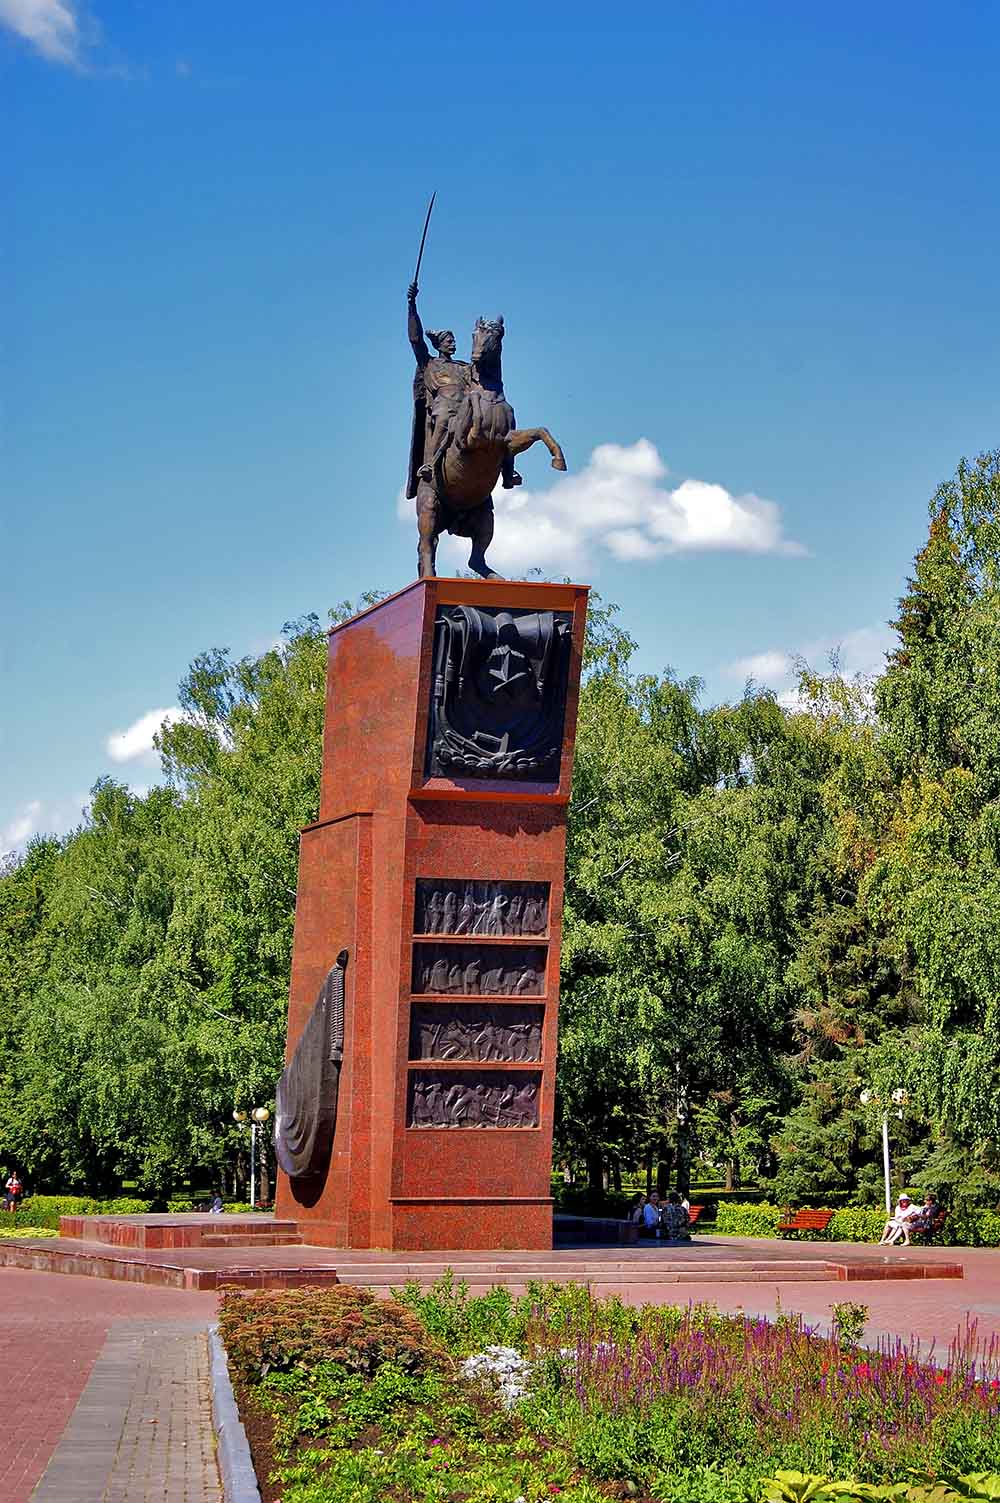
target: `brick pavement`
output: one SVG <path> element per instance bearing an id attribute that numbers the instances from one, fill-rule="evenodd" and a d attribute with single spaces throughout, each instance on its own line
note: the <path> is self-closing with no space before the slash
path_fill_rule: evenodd
<path id="1" fill-rule="evenodd" d="M 202 1323 L 146 1322 L 122 1322 L 112 1327 L 69 1422 L 32 1497 L 32 1503 L 180 1503 L 223 1503 L 212 1426 L 207 1338 Z"/>
<path id="2" fill-rule="evenodd" d="M 176 1322 L 193 1322 L 205 1329 L 215 1317 L 216 1301 L 213 1295 L 151 1288 L 74 1276 L 55 1275 L 5 1268 L 0 1269 L 0 1299 L 3 1311 L 3 1360 L 0 1364 L 0 1415 L 3 1419 L 4 1444 L 0 1449 L 0 1498 L 5 1503 L 27 1503 L 84 1389 L 110 1328 L 119 1321 L 154 1320 L 167 1329 Z"/>

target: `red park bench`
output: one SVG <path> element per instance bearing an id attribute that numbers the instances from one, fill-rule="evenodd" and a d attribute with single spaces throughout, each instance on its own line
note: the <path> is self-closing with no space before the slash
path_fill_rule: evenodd
<path id="1" fill-rule="evenodd" d="M 934 1216 L 927 1225 L 914 1228 L 911 1232 L 911 1240 L 927 1243 L 932 1242 L 942 1231 L 948 1215 L 947 1211 L 942 1207 L 938 1206 Z"/>
<path id="2" fill-rule="evenodd" d="M 833 1210 L 813 1209 L 805 1209 L 792 1214 L 786 1211 L 784 1220 L 780 1222 L 777 1229 L 779 1234 L 796 1233 L 802 1231 L 813 1231 L 821 1233 L 826 1231 L 834 1215 Z"/>

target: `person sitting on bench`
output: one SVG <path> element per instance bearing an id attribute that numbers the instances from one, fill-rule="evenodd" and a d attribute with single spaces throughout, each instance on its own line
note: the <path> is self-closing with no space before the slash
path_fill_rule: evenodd
<path id="1" fill-rule="evenodd" d="M 673 1241 L 690 1240 L 689 1221 L 689 1213 L 683 1204 L 679 1192 L 673 1191 L 668 1196 L 667 1203 L 661 1214 L 661 1222 L 666 1238 Z"/>
<path id="2" fill-rule="evenodd" d="M 946 1218 L 946 1212 L 938 1202 L 935 1194 L 928 1192 L 924 1197 L 924 1203 L 910 1224 L 910 1235 L 930 1241 L 942 1227 Z"/>
<path id="3" fill-rule="evenodd" d="M 920 1208 L 915 1206 L 908 1195 L 901 1194 L 894 1212 L 885 1225 L 882 1236 L 878 1245 L 894 1245 L 901 1237 L 904 1245 L 910 1245 L 910 1230 L 914 1221 L 920 1215 Z"/>

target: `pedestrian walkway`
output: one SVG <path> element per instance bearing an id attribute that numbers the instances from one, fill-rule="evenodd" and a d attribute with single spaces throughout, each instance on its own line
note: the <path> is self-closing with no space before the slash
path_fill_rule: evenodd
<path id="1" fill-rule="evenodd" d="M 207 1336 L 201 1323 L 165 1325 L 155 1322 L 127 1322 L 112 1327 L 72 1416 L 32 1497 L 32 1503 L 183 1503 L 223 1503 L 212 1424 Z"/>
<path id="2" fill-rule="evenodd" d="M 163 1350 L 171 1377 L 158 1391 L 165 1404 L 179 1375 L 177 1349 L 170 1336 L 177 1333 L 190 1355 L 216 1315 L 215 1297 L 72 1276 L 59 1276 L 0 1268 L 0 1294 L 4 1310 L 3 1360 L 0 1364 L 0 1414 L 3 1418 L 5 1441 L 0 1450 L 0 1498 L 5 1503 L 27 1503 L 51 1460 L 100 1362 L 103 1383 L 110 1373 L 111 1353 L 121 1363 L 123 1338 L 146 1351 L 146 1395 L 151 1392 L 158 1348 Z M 61 1494 L 77 1503 L 104 1498 L 104 1492 L 84 1491 L 83 1451 L 77 1446 L 73 1491 Z M 220 1493 L 183 1492 L 184 1474 L 170 1492 L 161 1477 L 157 1503 L 188 1503 L 188 1499 L 221 1497 Z M 115 1421 L 109 1389 L 105 1391 L 104 1418 L 110 1430 L 117 1423 L 119 1442 L 126 1436 L 127 1397 L 121 1389 Z M 167 1405 L 175 1433 L 183 1424 L 184 1407 L 179 1403 Z M 135 1341 L 138 1332 L 160 1332 L 158 1340 Z M 192 1444 L 182 1432 L 177 1446 L 182 1455 Z M 101 1414 L 88 1401 L 88 1415 L 96 1424 Z M 138 1360 L 130 1376 L 140 1382 L 142 1364 Z M 113 1494 L 142 1502 L 145 1493 Z M 186 1380 L 176 1385 L 178 1395 L 192 1385 Z M 93 1473 L 87 1473 L 87 1487 L 97 1487 Z M 104 1479 L 105 1491 L 112 1474 L 109 1466 Z M 130 1411 L 137 1425 L 138 1409 Z"/>

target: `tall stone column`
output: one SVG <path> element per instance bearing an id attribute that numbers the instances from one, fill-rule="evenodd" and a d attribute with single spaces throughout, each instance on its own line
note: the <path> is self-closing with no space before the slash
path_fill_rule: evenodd
<path id="1" fill-rule="evenodd" d="M 277 1215 L 296 1218 L 307 1241 L 338 1247 L 395 1249 L 548 1248 L 552 1237 L 550 1182 L 564 857 L 587 590 L 578 586 L 435 578 L 422 580 L 330 632 L 320 819 L 302 832 L 285 1069 L 279 1089 Z"/>

